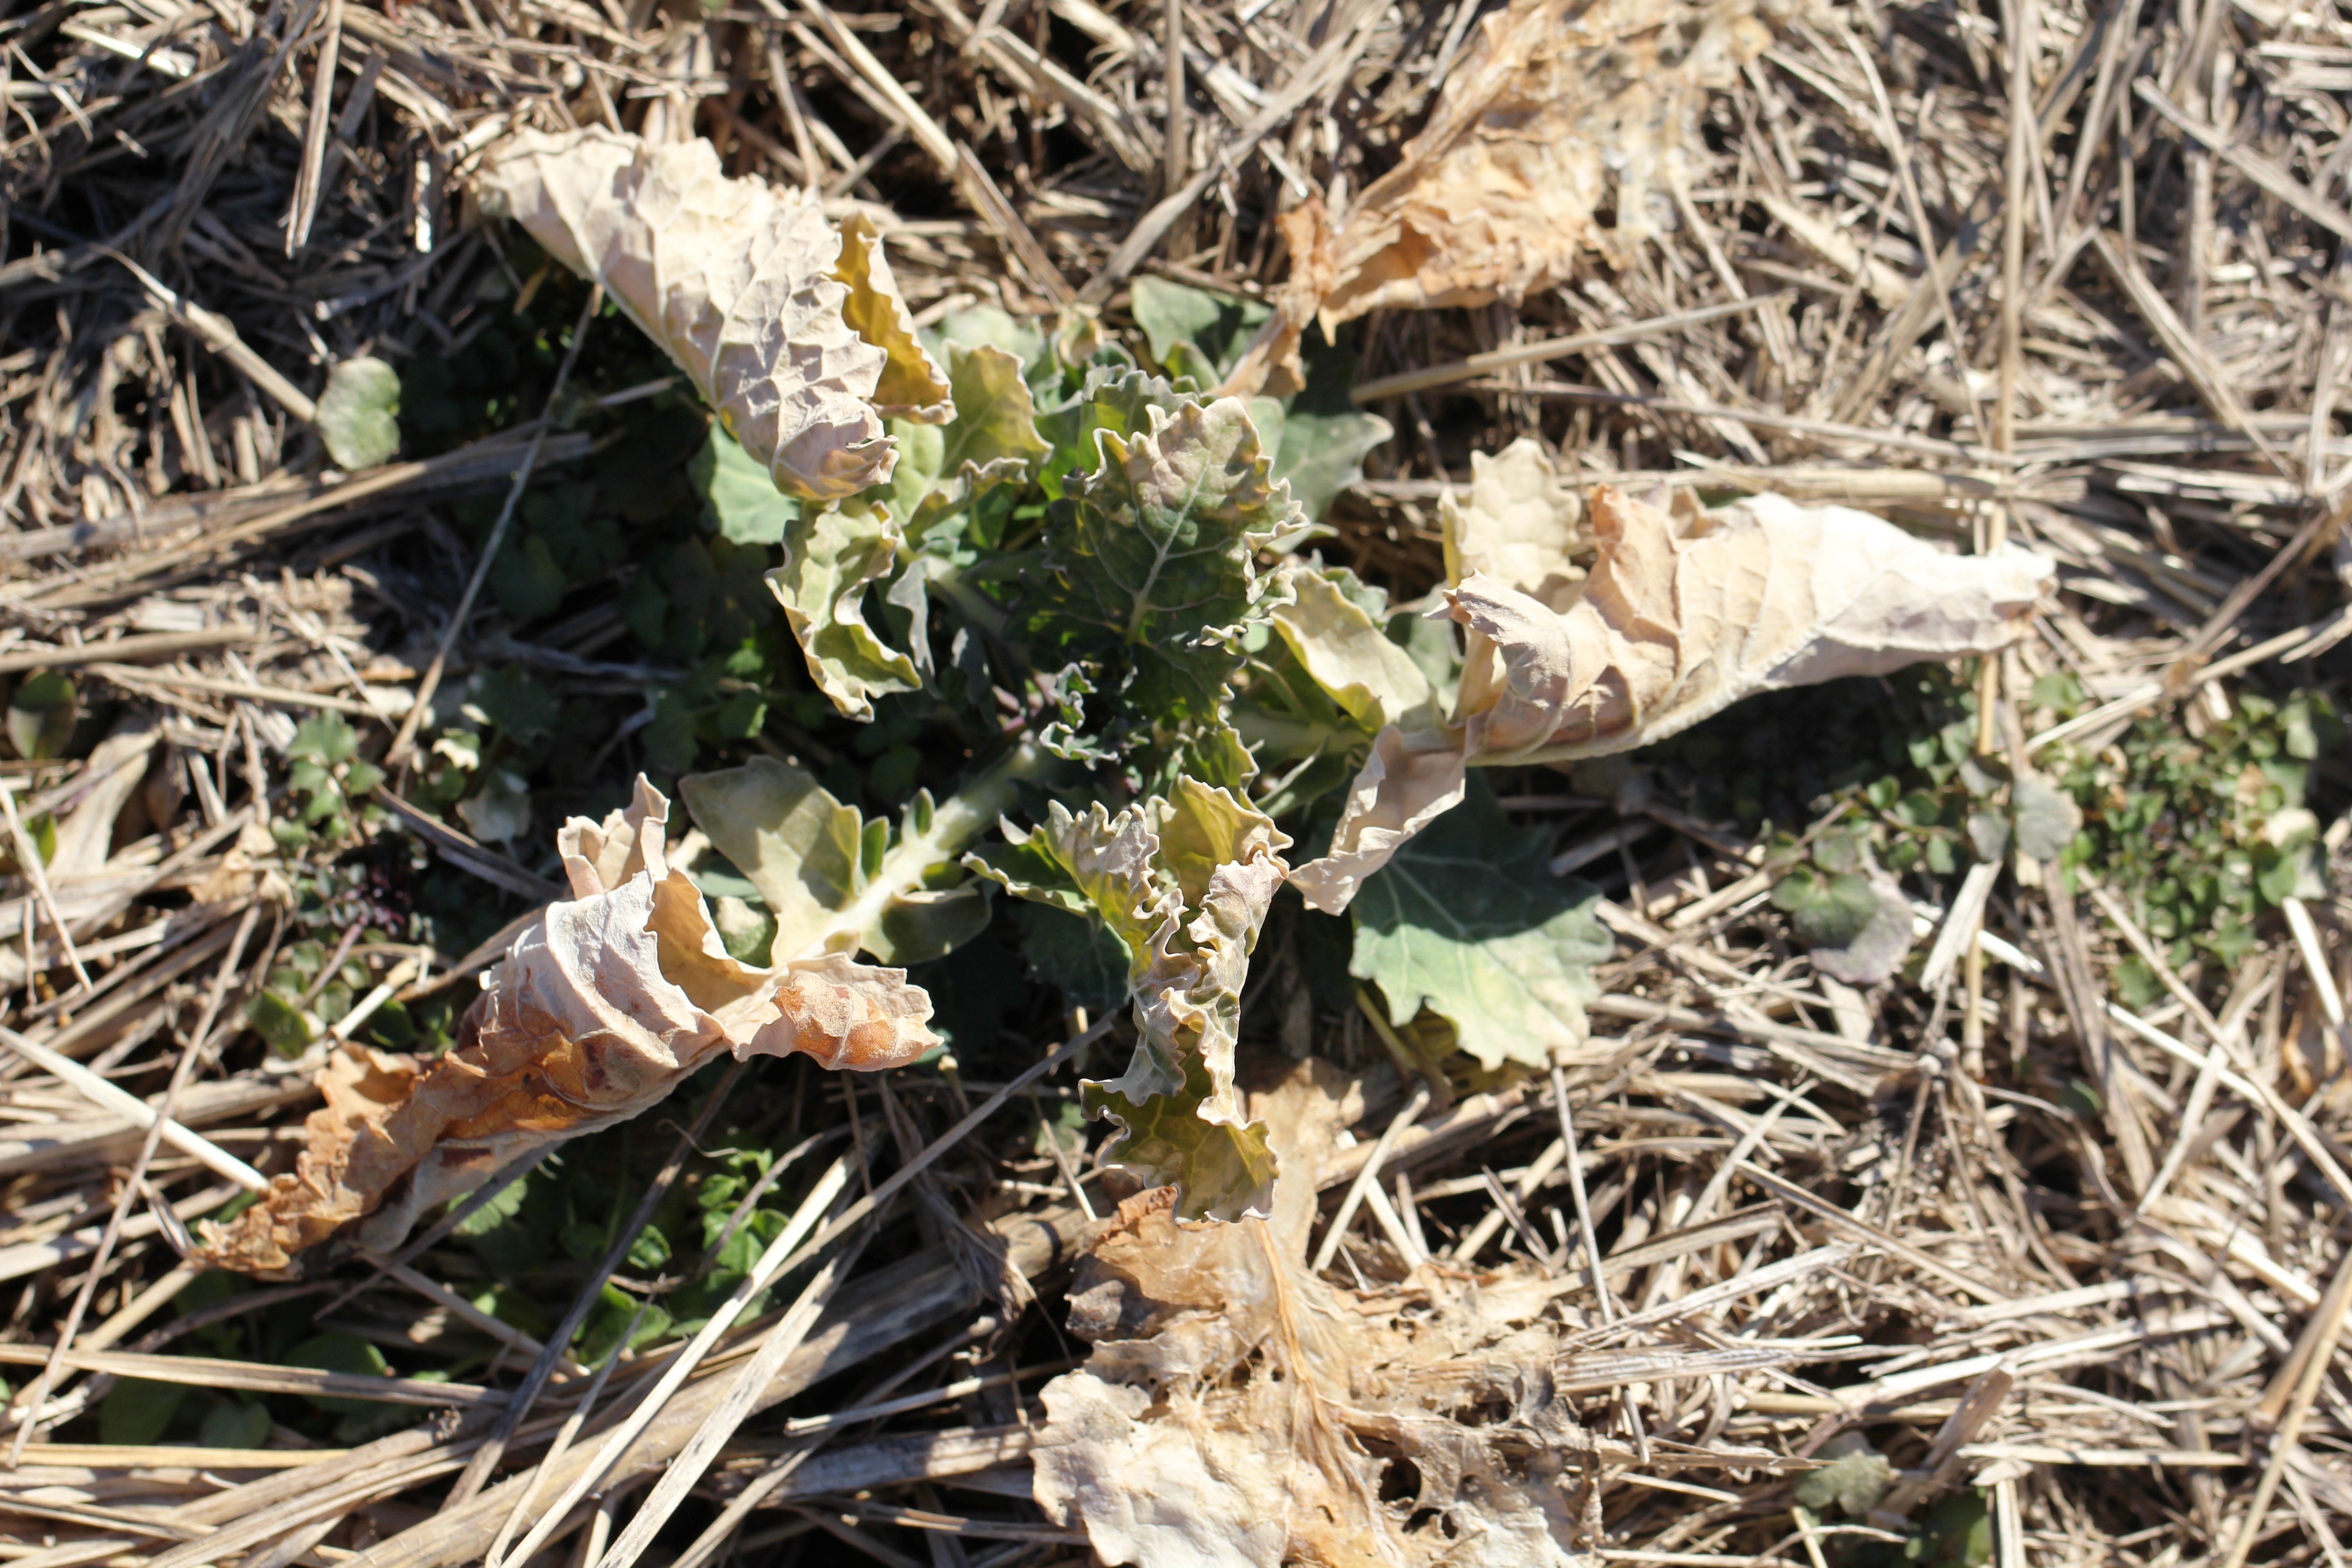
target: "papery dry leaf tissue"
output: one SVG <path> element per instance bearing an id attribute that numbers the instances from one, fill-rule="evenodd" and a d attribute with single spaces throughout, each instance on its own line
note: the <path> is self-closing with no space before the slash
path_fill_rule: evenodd
<path id="1" fill-rule="evenodd" d="M 1458 578 L 1446 595 L 1453 619 L 1466 629 L 1465 670 L 1453 715 L 1442 727 L 1384 730 L 1350 793 L 1327 857 L 1297 868 L 1290 879 L 1311 906 L 1337 913 L 1406 838 L 1461 799 L 1467 766 L 1565 761 L 1626 751 L 1670 737 L 1750 694 L 1998 649 L 2019 633 L 2053 572 L 2050 562 L 2016 547 L 1980 557 L 1953 554 L 1869 514 L 1839 506 L 1806 506 L 1769 493 L 1705 511 L 1688 489 L 1649 502 L 1596 485 L 1580 520 L 1538 448 L 1524 442 L 1479 470 L 1469 502 L 1445 504 L 1447 561 Z M 1569 559 L 1588 527 L 1598 548 L 1587 574 Z"/>
<path id="2" fill-rule="evenodd" d="M 843 952 L 754 969 L 728 955 L 699 892 L 684 872 L 667 866 L 662 835 L 669 802 L 640 777 L 633 805 L 598 824 L 574 817 L 557 835 L 573 898 L 555 903 L 511 947 L 459 1026 L 457 1045 L 437 1061 L 343 1044 L 318 1076 L 326 1106 L 310 1115 L 295 1173 L 276 1176 L 262 1201 L 226 1224 L 202 1227 L 205 1260 L 244 1272 L 281 1278 L 298 1270 L 297 1253 L 341 1235 L 374 1248 L 394 1246 L 419 1215 L 539 1146 L 593 1131 L 642 1113 L 724 1050 L 741 1057 L 805 1052 L 824 1067 L 872 1070 L 908 1063 L 935 1045 L 929 998 L 898 970 L 863 964 Z"/>
<path id="3" fill-rule="evenodd" d="M 873 225 L 857 216 L 836 230 L 813 195 L 722 174 L 717 153 L 707 141 L 659 144 L 597 127 L 566 133 L 518 132 L 488 153 L 477 184 L 490 209 L 513 216 L 551 255 L 578 274 L 594 279 L 686 372 L 733 436 L 786 493 L 814 500 L 839 500 L 889 479 L 897 455 L 885 416 L 942 424 L 954 415 L 946 375 L 916 340 Z"/>
<path id="4" fill-rule="evenodd" d="M 1641 1455 L 1581 1428 L 1568 1392 L 1640 1381 L 1669 1365 L 1730 1372 L 1792 1363 L 1805 1348 L 1749 1340 L 1712 1351 L 1690 1345 L 1584 1350 L 1597 1331 L 1562 1300 L 1584 1284 L 1579 1274 L 1517 1263 L 1487 1273 L 1410 1266 L 1352 1290 L 1318 1276 L 1307 1264 L 1322 1173 L 1341 1152 L 1338 1132 L 1364 1113 L 1356 1088 L 1326 1063 L 1309 1060 L 1249 1102 L 1285 1164 L 1270 1219 L 1202 1226 L 1177 1220 L 1165 1188 L 1132 1196 L 1089 1242 L 1070 1289 L 1069 1330 L 1093 1345 L 1086 1364 L 1047 1384 L 1034 1454 L 1034 1498 L 1055 1523 L 1082 1528 L 1101 1562 L 1150 1568 L 1273 1568 L 1282 1563 L 1446 1568 L 1569 1568 L 1597 1544 L 1599 1467 L 1632 1466 Z M 1771 1454 L 1711 1455 L 1770 1467 Z"/>
<path id="5" fill-rule="evenodd" d="M 1293 272 L 1248 359 L 1222 390 L 1236 395 L 1292 389 L 1299 331 L 1319 315 L 1325 331 L 1371 310 L 1521 303 L 1529 294 L 1568 280 L 1587 251 L 1621 268 L 1658 228 L 1670 226 L 1672 163 L 1700 152 L 1696 116 L 1706 91 L 1730 86 L 1739 67 L 1769 46 L 1775 0 L 1518 0 L 1486 16 L 1447 79 L 1427 123 L 1393 167 L 1336 213 L 1313 197 L 1283 216 Z"/>

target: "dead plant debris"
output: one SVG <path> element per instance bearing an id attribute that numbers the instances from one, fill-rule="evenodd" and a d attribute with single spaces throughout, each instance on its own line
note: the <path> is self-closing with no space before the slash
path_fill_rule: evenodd
<path id="1" fill-rule="evenodd" d="M 2336 1564 L 2350 1529 L 2352 777 L 2338 713 L 2352 610 L 2352 435 L 2346 432 L 2352 26 L 2327 6 L 1608 0 L 920 0 L 899 11 L 580 0 L 20 0 L 0 16 L 0 1250 L 1 1550 L 15 1568 L 789 1563 L 1057 1563 Z M 1906 561 L 1884 647 L 1997 651 L 1702 707 L 1767 669 L 1617 659 L 1596 707 L 1532 700 L 1536 641 L 1602 605 L 1630 536 L 1680 557 L 1846 507 Z M 1609 625 L 1652 654 L 1709 612 L 1668 572 Z M 1165 593 L 1119 552 L 1146 527 L 1202 547 Z M 1764 604 L 1780 563 L 1740 556 L 1708 583 Z M 569 959 L 628 952 L 632 1006 Z M 1856 536 L 1822 527 L 1811 569 L 1852 570 Z M 1459 736 L 1519 720 L 1498 766 Z"/>

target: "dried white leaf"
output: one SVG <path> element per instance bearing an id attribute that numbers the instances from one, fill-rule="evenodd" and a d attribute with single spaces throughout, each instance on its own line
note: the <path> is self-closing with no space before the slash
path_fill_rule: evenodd
<path id="1" fill-rule="evenodd" d="M 1473 574 L 1449 593 L 1454 616 L 1473 636 L 1456 716 L 1471 762 L 1554 761 L 1625 751 L 1667 738 L 1749 694 L 1859 674 L 1883 674 L 1922 660 L 1994 651 L 2017 635 L 2053 569 L 2047 561 L 2017 548 L 1969 558 L 1948 553 L 1873 516 L 1840 506 L 1805 506 L 1769 493 L 1693 517 L 1682 532 L 1666 512 L 1600 485 L 1590 508 L 1601 551 L 1582 594 L 1564 614 L 1493 579 Z"/>
<path id="2" fill-rule="evenodd" d="M 906 1064 L 934 1046 L 929 996 L 899 970 L 863 964 L 842 953 L 758 969 L 730 957 L 695 884 L 667 863 L 662 835 L 669 803 L 640 777 L 633 805 L 599 824 L 574 817 L 559 833 L 559 847 L 574 897 L 555 903 L 517 940 L 460 1024 L 457 1046 L 436 1061 L 348 1045 L 319 1075 L 326 1106 L 306 1121 L 307 1142 L 293 1173 L 278 1176 L 263 1200 L 226 1225 L 206 1224 L 201 1240 L 209 1261 L 239 1271 L 281 1277 L 298 1271 L 302 1249 L 347 1235 L 373 1248 L 395 1246 L 421 1213 L 467 1191 L 531 1149 L 610 1126 L 649 1110 L 716 1055 L 810 1054 L 824 1067 L 870 1070 Z"/>
<path id="3" fill-rule="evenodd" d="M 849 247 L 809 195 L 725 176 L 709 142 L 654 143 L 598 127 L 565 133 L 518 132 L 486 157 L 479 185 L 491 205 L 515 217 L 557 260 L 595 281 L 679 364 L 745 450 L 766 467 L 780 489 L 810 500 L 841 499 L 889 478 L 897 452 L 881 422 L 885 411 L 937 422 L 950 416 L 944 376 L 913 340 L 871 226 L 859 229 Z"/>

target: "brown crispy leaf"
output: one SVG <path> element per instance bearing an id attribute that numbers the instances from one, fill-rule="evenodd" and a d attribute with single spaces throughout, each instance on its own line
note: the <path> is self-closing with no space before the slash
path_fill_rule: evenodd
<path id="1" fill-rule="evenodd" d="M 1292 254 L 1332 278 L 1321 290 L 1325 329 L 1373 310 L 1518 303 L 1529 293 L 1568 279 L 1581 252 L 1596 248 L 1612 267 L 1623 267 L 1648 235 L 1668 163 L 1698 147 L 1696 117 L 1705 90 L 1729 85 L 1736 69 L 1771 42 L 1756 0 L 1517 0 L 1481 22 L 1475 39 L 1447 81 L 1427 125 L 1392 170 L 1367 188 L 1328 240 L 1306 246 L 1291 235 Z"/>
<path id="2" fill-rule="evenodd" d="M 1552 518 L 1523 527 L 1472 519 L 1478 497 L 1449 525 L 1451 563 L 1513 572 L 1514 584 L 1470 569 L 1447 594 L 1454 619 L 1470 632 L 1455 712 L 1444 734 L 1382 733 L 1352 787 L 1326 858 L 1297 868 L 1290 879 L 1315 907 L 1337 913 L 1405 840 L 1460 798 L 1463 765 L 1562 761 L 1626 751 L 1671 736 L 1749 694 L 2000 648 L 2020 631 L 2053 570 L 2049 562 L 2019 549 L 1975 558 L 1949 554 L 1869 514 L 1837 506 L 1803 506 L 1769 493 L 1703 512 L 1689 491 L 1675 492 L 1665 511 L 1600 485 L 1588 503 L 1599 556 L 1580 584 L 1566 552 L 1577 540 L 1545 497 L 1529 503 Z"/>
<path id="3" fill-rule="evenodd" d="M 760 970 L 728 956 L 698 889 L 667 864 L 662 837 L 669 803 L 640 777 L 633 805 L 599 824 L 574 817 L 558 835 L 574 899 L 555 903 L 515 943 L 460 1025 L 456 1046 L 436 1062 L 345 1045 L 318 1078 L 327 1106 L 311 1115 L 295 1173 L 278 1175 L 262 1201 L 226 1224 L 204 1226 L 204 1254 L 218 1266 L 275 1277 L 294 1272 L 302 1249 L 343 1235 L 376 1249 L 395 1245 L 421 1213 L 464 1192 L 537 1146 L 599 1130 L 642 1113 L 722 1050 L 742 1057 L 806 1052 L 826 1067 L 869 1070 L 906 1064 L 934 1046 L 929 997 L 898 970 L 863 964 L 840 952 Z"/>
<path id="4" fill-rule="evenodd" d="M 1091 1244 L 1072 1289 L 1070 1328 L 1096 1344 L 1087 1366 L 1056 1379 L 1044 1391 L 1048 1417 L 1035 1446 L 1034 1498 L 1056 1522 L 1081 1524 L 1102 1561 L 1153 1568 L 1272 1568 L 1275 1563 L 1565 1565 L 1572 1544 L 1566 1499 L 1556 1479 L 1564 1454 L 1590 1445 L 1563 1406 L 1509 1397 L 1520 1409 L 1505 1427 L 1462 1425 L 1452 1415 L 1493 1398 L 1502 1366 L 1515 1384 L 1542 1383 L 1550 1338 L 1570 1324 L 1517 1327 L 1573 1280 L 1497 1279 L 1474 1285 L 1416 1272 L 1404 1290 L 1378 1294 L 1339 1289 L 1309 1272 L 1303 1259 L 1317 1212 L 1318 1174 L 1336 1152 L 1337 1132 L 1361 1110 L 1334 1069 L 1312 1061 L 1253 1101 L 1286 1167 L 1270 1219 L 1203 1226 L 1179 1222 L 1164 1188 L 1130 1198 Z M 1419 1489 L 1392 1509 L 1380 1500 L 1381 1465 L 1366 1443 L 1409 1460 Z"/>
<path id="5" fill-rule="evenodd" d="M 1667 512 L 1599 485 L 1590 505 L 1601 552 L 1581 595 L 1564 612 L 1476 573 L 1448 593 L 1455 620 L 1473 632 L 1456 714 L 1471 762 L 1558 760 L 1621 752 L 1671 736 L 1749 694 L 1999 648 L 2021 630 L 2052 570 L 2048 562 L 2018 549 L 1978 558 L 1949 554 L 1873 516 L 1839 506 L 1803 507 L 1777 495 L 1757 496 L 1714 512 L 1690 514 L 1682 531 Z"/>
<path id="6" fill-rule="evenodd" d="M 616 302 L 684 368 L 733 436 L 785 492 L 811 500 L 837 500 L 889 479 L 897 453 L 881 423 L 884 412 L 936 423 L 952 416 L 939 368 L 914 341 L 875 233 L 861 226 L 847 247 L 811 195 L 725 176 L 708 141 L 653 144 L 626 134 L 593 127 L 564 134 L 521 132 L 492 150 L 479 180 L 484 195 L 574 272 L 601 281 Z"/>

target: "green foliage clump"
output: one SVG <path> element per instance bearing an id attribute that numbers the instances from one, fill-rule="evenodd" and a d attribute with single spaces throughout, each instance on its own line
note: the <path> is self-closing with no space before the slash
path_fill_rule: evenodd
<path id="1" fill-rule="evenodd" d="M 274 819 L 273 829 L 291 847 L 299 847 L 314 835 L 332 843 L 351 838 L 358 805 L 383 779 L 383 768 L 359 754 L 360 734 L 341 714 L 326 713 L 301 722 L 287 750 L 290 762 L 287 784 L 299 806 L 294 820 Z"/>
<path id="2" fill-rule="evenodd" d="M 2236 696 L 2235 710 L 2200 738 L 2184 732 L 2173 718 L 2143 718 L 2114 743 L 2095 753 L 2073 750 L 2052 763 L 2051 773 L 2084 812 L 2084 827 L 2060 858 L 2066 868 L 2088 868 L 2127 900 L 2135 919 L 2154 940 L 2169 945 L 2171 962 L 2183 965 L 2200 952 L 2227 965 L 2240 963 L 2252 945 L 2253 921 L 2288 898 L 2322 896 L 2318 818 L 2311 808 L 2315 763 L 2340 742 L 2344 730 L 2326 694 L 2298 689 L 2276 700 L 2248 689 Z"/>
<path id="3" fill-rule="evenodd" d="M 1974 696 L 1955 672 L 1928 667 L 1885 679 L 1763 696 L 1645 754 L 1665 785 L 1686 793 L 1700 812 L 1736 816 L 1777 842 L 1769 864 L 1782 874 L 1774 900 L 1795 918 L 1801 941 L 1833 945 L 1866 922 L 1866 868 L 1949 878 L 1978 859 L 2021 859 L 2096 875 L 2180 966 L 2202 955 L 2231 964 L 2250 950 L 2254 922 L 2287 897 L 2322 894 L 2318 818 L 2312 809 L 2315 764 L 2344 735 L 2330 698 L 2315 688 L 2274 697 L 2242 690 L 2230 715 L 2192 734 L 2173 712 L 2144 716 L 2096 750 L 2063 742 L 2032 753 L 2031 773 L 2013 777 L 2005 755 L 1978 756 Z M 2055 723 L 2095 706 L 2072 675 L 2040 678 L 2027 700 Z M 2154 973 L 2129 958 L 2117 977 L 2126 993 L 2153 1000 Z M 1835 825 L 1801 847 L 1787 829 L 1843 807 Z"/>

